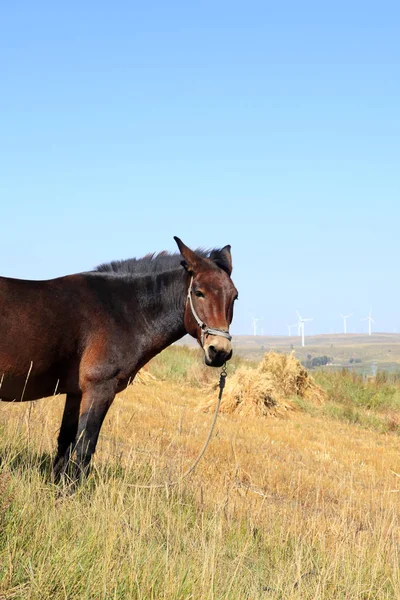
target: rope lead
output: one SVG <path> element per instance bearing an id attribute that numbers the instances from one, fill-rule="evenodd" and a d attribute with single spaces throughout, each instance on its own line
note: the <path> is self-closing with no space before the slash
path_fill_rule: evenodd
<path id="1" fill-rule="evenodd" d="M 199 454 L 189 469 L 186 470 L 180 478 L 173 482 L 160 484 L 136 485 L 138 484 L 127 484 L 127 487 L 138 489 L 154 489 L 169 488 L 177 485 L 193 472 L 204 454 L 211 439 L 218 415 L 227 376 L 226 363 L 224 363 L 221 370 L 219 382 L 219 391 L 218 398 L 214 415 L 207 438 Z"/>

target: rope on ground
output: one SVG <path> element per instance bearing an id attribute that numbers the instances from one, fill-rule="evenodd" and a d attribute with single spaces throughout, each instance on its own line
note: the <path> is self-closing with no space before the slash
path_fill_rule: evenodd
<path id="1" fill-rule="evenodd" d="M 177 485 L 180 483 L 194 471 L 204 454 L 211 439 L 217 419 L 227 376 L 226 365 L 224 364 L 221 371 L 219 382 L 219 391 L 217 403 L 213 418 L 207 438 L 199 454 L 191 466 L 184 472 L 180 478 L 172 482 L 166 482 L 162 484 L 127 484 L 127 487 L 138 489 L 156 489 L 169 488 Z"/>

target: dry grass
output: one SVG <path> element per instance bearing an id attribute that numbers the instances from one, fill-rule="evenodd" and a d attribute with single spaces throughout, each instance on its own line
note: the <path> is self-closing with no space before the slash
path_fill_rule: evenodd
<path id="1" fill-rule="evenodd" d="M 221 405 L 221 412 L 230 414 L 235 412 L 243 416 L 282 416 L 298 407 L 292 402 L 296 398 L 302 398 L 314 404 L 322 404 L 326 398 L 325 392 L 319 387 L 301 364 L 295 357 L 293 353 L 289 354 L 270 352 L 265 354 L 263 359 L 256 369 L 252 369 L 246 366 L 239 368 L 233 376 L 229 378 Z M 215 400 L 213 396 L 204 406 L 203 410 L 207 412 L 215 408 Z"/>
<path id="2" fill-rule="evenodd" d="M 290 420 L 264 419 L 236 414 L 222 414 L 217 422 L 216 433 L 194 476 L 175 490 L 147 491 L 129 487 L 133 482 L 160 482 L 174 478 L 193 460 L 207 434 L 211 416 L 195 410 L 204 403 L 204 390 L 151 380 L 144 385 L 135 384 L 117 398 L 104 424 L 96 457 L 94 475 L 75 496 L 62 498 L 48 481 L 49 453 L 53 451 L 63 403 L 61 398 L 43 400 L 32 406 L 0 405 L 2 476 L 0 511 L 0 596 L 10 600 L 65 599 L 244 599 L 384 600 L 400 598 L 400 479 L 399 472 L 400 438 L 391 434 L 384 435 L 324 417 L 295 412 Z"/>

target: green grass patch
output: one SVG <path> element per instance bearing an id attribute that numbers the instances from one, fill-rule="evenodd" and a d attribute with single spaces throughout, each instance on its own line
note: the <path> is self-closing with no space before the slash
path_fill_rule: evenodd
<path id="1" fill-rule="evenodd" d="M 350 404 L 345 404 L 335 403 L 331 401 L 321 406 L 316 406 L 297 396 L 293 401 L 301 410 L 315 417 L 324 417 L 359 426 L 365 429 L 382 433 L 394 433 L 400 436 L 400 425 L 392 414 L 388 415 L 367 410 L 362 407 L 357 407 Z"/>
<path id="2" fill-rule="evenodd" d="M 329 400 L 335 403 L 353 406 L 371 410 L 380 411 L 389 409 L 400 410 L 400 385 L 397 376 L 383 373 L 379 373 L 375 378 L 366 378 L 360 375 L 345 369 L 338 371 L 331 371 L 325 369 L 314 372 L 313 376 L 319 385 L 326 390 Z"/>
<path id="3" fill-rule="evenodd" d="M 326 369 L 314 372 L 313 376 L 317 383 L 327 392 L 328 400 L 323 406 L 316 406 L 301 398 L 295 398 L 295 402 L 300 409 L 314 416 L 325 417 L 360 426 L 367 429 L 384 433 L 394 433 L 400 435 L 400 384 L 398 376 L 382 372 L 375 377 L 369 379 L 345 369 L 338 371 L 330 371 Z"/>

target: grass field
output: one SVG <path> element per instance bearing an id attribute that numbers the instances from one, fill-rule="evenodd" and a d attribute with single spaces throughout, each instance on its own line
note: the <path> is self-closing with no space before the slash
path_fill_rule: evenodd
<path id="1" fill-rule="evenodd" d="M 117 398 L 102 429 L 93 474 L 75 495 L 67 496 L 49 482 L 50 463 L 64 400 L 58 397 L 22 405 L 0 404 L 0 598 L 9 600 L 92 599 L 312 599 L 400 599 L 400 441 L 399 430 L 400 385 L 396 377 L 380 375 L 371 382 L 348 373 L 319 372 L 316 379 L 327 390 L 329 401 L 321 408 L 302 405 L 286 419 L 240 418 L 234 415 L 220 415 L 212 442 L 194 475 L 173 489 L 144 490 L 133 487 L 138 483 L 162 483 L 178 477 L 196 456 L 207 434 L 212 416 L 198 410 L 208 396 L 216 393 L 212 386 L 218 380 L 218 371 L 203 367 L 198 354 L 182 348 L 171 348 L 154 361 L 150 371 L 158 379 L 134 384 Z M 240 362 L 237 358 L 230 375 Z"/>

